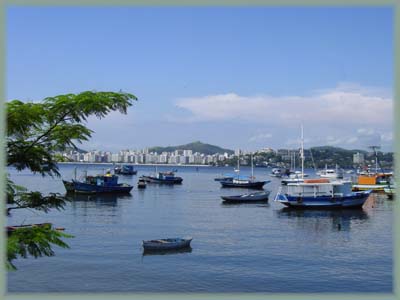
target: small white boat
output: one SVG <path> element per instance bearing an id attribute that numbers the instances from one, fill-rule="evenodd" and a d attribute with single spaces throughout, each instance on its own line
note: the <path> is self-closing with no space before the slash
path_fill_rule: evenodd
<path id="1" fill-rule="evenodd" d="M 189 247 L 192 240 L 192 238 L 165 238 L 167 239 L 162 239 L 143 241 L 143 247 L 145 251 L 148 250 L 171 250 L 184 248 Z"/>

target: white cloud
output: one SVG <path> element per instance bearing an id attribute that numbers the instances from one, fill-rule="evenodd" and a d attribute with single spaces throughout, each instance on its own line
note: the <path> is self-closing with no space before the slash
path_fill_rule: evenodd
<path id="1" fill-rule="evenodd" d="M 258 123 L 294 125 L 304 122 L 311 124 L 329 124 L 333 125 L 341 123 L 352 124 L 387 125 L 392 123 L 393 102 L 390 97 L 377 95 L 376 91 L 356 85 L 352 86 L 348 84 L 347 86 L 339 85 L 336 89 L 314 91 L 310 96 L 282 96 L 276 97 L 267 95 L 249 96 L 243 96 L 233 93 L 184 98 L 177 101 L 176 106 L 191 113 L 190 120 L 194 122 L 199 121 L 230 121 L 237 120 Z"/>

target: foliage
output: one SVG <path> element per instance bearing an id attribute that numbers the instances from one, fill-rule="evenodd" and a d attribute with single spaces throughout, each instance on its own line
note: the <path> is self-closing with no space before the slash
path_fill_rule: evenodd
<path id="1" fill-rule="evenodd" d="M 12 232 L 8 238 L 7 247 L 7 267 L 11 270 L 16 270 L 15 265 L 11 262 L 19 256 L 23 258 L 27 258 L 29 254 L 36 258 L 43 256 L 54 256 L 55 254 L 51 246 L 53 244 L 65 249 L 70 247 L 60 238 L 70 238 L 74 236 L 69 235 L 51 228 L 51 224 L 43 226 L 37 226 L 18 229 Z"/>
<path id="2" fill-rule="evenodd" d="M 102 92 L 86 91 L 78 94 L 68 94 L 45 98 L 42 102 L 28 103 L 17 100 L 13 100 L 6 103 L 7 121 L 7 165 L 20 171 L 26 169 L 44 176 L 61 176 L 56 163 L 60 159 L 53 152 L 68 149 L 77 149 L 76 144 L 89 139 L 93 131 L 88 128 L 83 124 L 91 116 L 102 118 L 112 111 L 117 111 L 126 114 L 128 108 L 137 98 L 132 94 L 121 92 Z M 54 254 L 51 244 L 63 247 L 68 247 L 60 238 L 68 236 L 49 228 L 35 228 L 29 229 L 17 229 L 8 240 L 8 266 L 13 267 L 12 260 L 20 256 L 25 258 L 29 254 L 35 257 L 44 255 L 49 256 Z M 47 212 L 51 209 L 63 209 L 67 200 L 59 194 L 53 193 L 46 195 L 36 191 L 29 191 L 7 179 L 7 216 L 14 209 L 33 209 Z"/>

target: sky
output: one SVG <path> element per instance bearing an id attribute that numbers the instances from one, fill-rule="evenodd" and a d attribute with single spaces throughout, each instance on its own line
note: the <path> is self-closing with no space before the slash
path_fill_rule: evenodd
<path id="1" fill-rule="evenodd" d="M 128 110 L 128 114 L 112 113 L 102 120 L 91 118 L 86 125 L 95 132 L 89 142 L 85 142 L 81 147 L 86 150 L 96 149 L 109 151 L 184 144 L 198 140 L 226 148 L 251 151 L 266 147 L 277 148 L 298 148 L 300 144 L 300 128 L 303 123 L 305 148 L 328 145 L 351 149 L 366 149 L 371 145 L 380 145 L 384 151 L 392 151 L 394 118 L 393 113 L 394 61 L 394 13 L 392 7 L 114 7 L 37 7 L 9 6 L 7 10 L 6 47 L 6 100 L 39 101 L 46 97 L 89 90 L 102 91 L 124 91 L 136 95 L 139 100 Z"/>

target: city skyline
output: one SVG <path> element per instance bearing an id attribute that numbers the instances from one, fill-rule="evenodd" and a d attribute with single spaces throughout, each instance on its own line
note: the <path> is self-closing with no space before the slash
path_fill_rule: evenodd
<path id="1" fill-rule="evenodd" d="M 81 8 L 11 7 L 7 9 L 7 100 L 38 101 L 48 96 L 87 90 L 121 90 L 135 94 L 140 100 L 124 115 L 113 113 L 101 120 L 89 119 L 88 126 L 95 131 L 91 140 L 78 146 L 87 149 L 100 148 L 111 151 L 127 148 L 133 144 L 140 148 L 183 144 L 197 140 L 231 149 L 241 148 L 251 151 L 265 147 L 279 148 L 294 147 L 300 144 L 300 124 L 304 124 L 305 147 L 330 145 L 350 149 L 366 149 L 371 145 L 381 145 L 383 151 L 392 151 L 393 129 L 393 11 L 389 7 L 347 8 L 287 8 L 283 7 L 231 8 L 94 8 Z"/>

